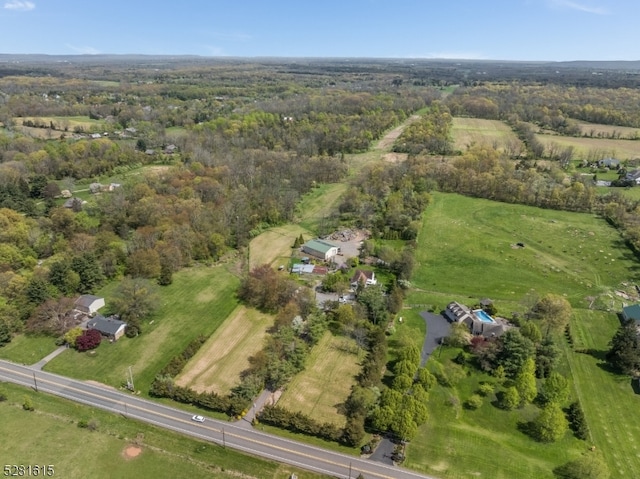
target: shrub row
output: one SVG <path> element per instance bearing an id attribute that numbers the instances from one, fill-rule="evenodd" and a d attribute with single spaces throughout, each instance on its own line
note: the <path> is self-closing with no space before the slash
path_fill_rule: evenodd
<path id="1" fill-rule="evenodd" d="M 342 441 L 344 433 L 342 429 L 331 423 L 321 423 L 307 416 L 300 412 L 292 412 L 282 407 L 268 405 L 263 408 L 258 417 L 261 422 L 295 432 L 314 436 L 331 441 Z"/>
<path id="2" fill-rule="evenodd" d="M 169 376 L 158 376 L 153 382 L 150 389 L 149 394 L 154 397 L 168 398 L 181 403 L 194 405 L 207 410 L 225 413 L 230 416 L 239 416 L 243 411 L 247 409 L 249 402 L 240 398 L 232 398 L 228 396 L 222 396 L 212 392 L 199 393 L 188 388 L 177 386 Z"/>
<path id="3" fill-rule="evenodd" d="M 167 365 L 160 371 L 160 375 L 174 377 L 180 373 L 186 364 L 197 352 L 204 343 L 207 338 L 203 336 L 199 336 L 191 341 L 187 346 L 183 352 L 173 357 Z"/>

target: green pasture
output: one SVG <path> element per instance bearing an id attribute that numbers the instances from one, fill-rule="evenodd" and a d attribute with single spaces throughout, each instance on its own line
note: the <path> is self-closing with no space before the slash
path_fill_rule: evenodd
<path id="1" fill-rule="evenodd" d="M 416 255 L 417 266 L 411 282 L 416 286 L 409 296 L 407 303 L 430 304 L 442 310 L 451 299 L 471 303 L 482 297 L 489 297 L 497 302 L 498 309 L 518 310 L 518 305 L 527 295 L 551 292 L 566 296 L 574 307 L 585 307 L 588 303 L 586 297 L 594 296 L 605 298 L 624 282 L 632 283 L 638 280 L 639 271 L 636 258 L 624 244 L 618 232 L 601 219 L 593 215 L 565 212 L 464 197 L 459 195 L 435 193 L 433 202 L 425 212 Z"/>
<path id="2" fill-rule="evenodd" d="M 214 267 L 201 266 L 185 269 L 173 275 L 173 285 L 159 288 L 160 303 L 158 309 L 143 325 L 143 333 L 137 338 L 122 338 L 115 343 L 103 342 L 94 352 L 80 353 L 73 350 L 66 351 L 48 364 L 45 370 L 80 379 L 95 379 L 112 386 L 119 387 L 125 382 L 127 370 L 131 365 L 136 389 L 146 394 L 153 379 L 172 357 L 182 352 L 188 343 L 200 335 L 209 336 L 221 325 L 238 304 L 235 294 L 240 280 L 230 272 L 225 264 Z M 109 301 L 117 284 L 113 283 L 96 293 L 105 297 L 107 305 L 105 309 L 109 310 Z"/>
<path id="3" fill-rule="evenodd" d="M 622 305 L 622 300 L 613 293 L 614 289 L 627 289 L 638 280 L 638 261 L 622 242 L 618 233 L 603 220 L 593 215 L 554 211 L 468 198 L 453 194 L 435 193 L 432 205 L 426 210 L 416 258 L 418 263 L 412 281 L 415 289 L 408 296 L 402 315 L 406 318 L 389 340 L 392 348 L 405 343 L 398 335 L 409 337 L 423 334 L 417 313 L 429 309 L 440 311 L 452 299 L 471 305 L 484 296 L 494 300 L 499 312 L 524 311 L 528 297 L 549 292 L 565 295 L 574 307 L 571 329 L 575 350 L 559 337 L 564 352 L 558 370 L 572 380 L 572 400 L 580 399 L 591 433 L 589 441 L 579 441 L 568 433 L 561 441 L 549 445 L 538 443 L 519 430 L 518 423 L 531 420 L 537 412 L 533 406 L 511 412 L 498 409 L 491 402 L 496 398 L 488 398 L 477 411 L 464 409 L 464 402 L 477 388 L 480 381 L 496 381 L 470 366 L 457 384 L 450 388 L 437 386 L 432 390 L 429 403 L 430 419 L 409 446 L 406 465 L 423 472 L 448 479 L 473 477 L 551 479 L 553 468 L 577 457 L 593 445 L 604 454 L 613 478 L 632 477 L 640 467 L 640 426 L 629 420 L 640 400 L 628 378 L 611 374 L 604 361 L 604 355 L 619 323 L 615 313 Z M 432 369 L 438 361 L 449 368 L 457 350 L 446 348 L 433 354 L 426 366 Z M 587 297 L 597 298 L 598 306 L 609 308 L 612 312 L 589 310 Z M 514 247 L 520 241 L 525 247 Z"/>
<path id="4" fill-rule="evenodd" d="M 284 465 L 241 454 L 214 444 L 200 441 L 176 433 L 95 409 L 12 384 L 1 383 L 0 391 L 7 395 L 8 400 L 0 403 L 0 450 L 5 464 L 54 465 L 54 477 L 75 478 L 123 478 L 130 477 L 159 479 L 180 477 L 228 479 L 242 477 L 277 479 L 289 478 L 293 472 L 301 479 L 318 479 L 322 476 Z M 96 422 L 97 428 L 94 432 L 77 426 L 80 420 Z M 136 457 L 127 457 L 125 450 L 132 445 L 140 447 L 141 453 Z M 29 413 L 21 408 L 25 397 L 29 397 L 36 408 Z"/>

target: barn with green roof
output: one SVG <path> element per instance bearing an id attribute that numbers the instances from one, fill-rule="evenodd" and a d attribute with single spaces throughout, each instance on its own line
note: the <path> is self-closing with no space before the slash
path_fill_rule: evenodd
<path id="1" fill-rule="evenodd" d="M 307 241 L 302 247 L 302 251 L 314 257 L 325 261 L 329 261 L 338 254 L 340 248 L 336 245 L 327 241 L 319 239 Z"/>

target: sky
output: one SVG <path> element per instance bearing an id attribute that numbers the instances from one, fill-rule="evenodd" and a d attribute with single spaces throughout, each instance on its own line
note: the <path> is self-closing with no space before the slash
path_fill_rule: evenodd
<path id="1" fill-rule="evenodd" d="M 640 60 L 640 0 L 411 0 L 113 0 L 101 2 L 97 0 L 0 0 L 0 53 L 29 54 L 106 54 L 197 55 L 211 57 L 280 57 L 437 58 L 537 61 L 606 60 Z"/>

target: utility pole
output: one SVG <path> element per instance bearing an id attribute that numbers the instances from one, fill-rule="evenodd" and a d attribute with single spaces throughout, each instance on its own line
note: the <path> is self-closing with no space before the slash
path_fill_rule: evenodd
<path id="1" fill-rule="evenodd" d="M 348 478 L 351 479 L 352 468 L 352 464 L 350 461 L 349 466 L 349 474 Z"/>
<path id="2" fill-rule="evenodd" d="M 224 427 L 222 427 L 222 436 L 223 444 L 223 448 L 226 449 L 225 436 Z"/>
<path id="3" fill-rule="evenodd" d="M 33 377 L 34 381 L 35 391 L 38 392 L 38 388 L 36 379 L 35 370 L 33 373 Z"/>

